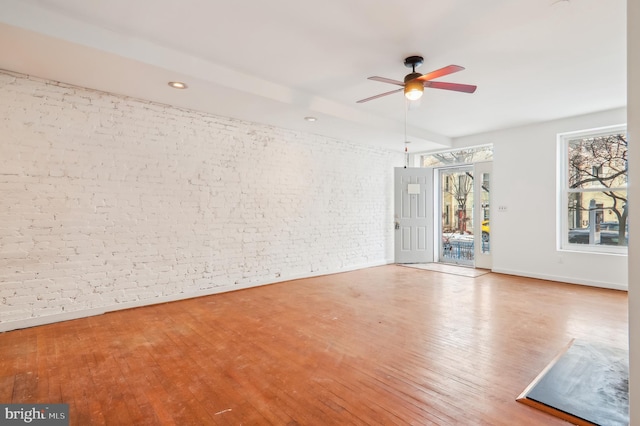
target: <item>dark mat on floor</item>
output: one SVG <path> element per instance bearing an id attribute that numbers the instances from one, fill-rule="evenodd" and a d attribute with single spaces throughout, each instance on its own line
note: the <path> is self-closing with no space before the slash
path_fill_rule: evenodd
<path id="1" fill-rule="evenodd" d="M 592 424 L 604 426 L 629 425 L 628 406 L 628 350 L 609 347 L 605 345 L 572 340 L 569 344 L 520 396 L 517 400 L 578 424 Z"/>

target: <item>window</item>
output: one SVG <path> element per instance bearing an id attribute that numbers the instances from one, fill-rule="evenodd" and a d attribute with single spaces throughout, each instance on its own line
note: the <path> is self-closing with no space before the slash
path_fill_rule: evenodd
<path id="1" fill-rule="evenodd" d="M 609 128 L 563 134 L 559 135 L 560 155 L 560 203 L 561 209 L 559 242 L 562 249 L 615 253 L 626 253 L 628 240 L 627 181 L 628 170 L 626 126 L 618 126 Z"/>
<path id="2" fill-rule="evenodd" d="M 422 167 L 439 167 L 455 165 L 470 164 L 483 161 L 491 161 L 493 158 L 493 146 L 482 146 L 480 147 L 466 148 L 450 151 L 425 154 L 421 156 L 421 161 Z"/>

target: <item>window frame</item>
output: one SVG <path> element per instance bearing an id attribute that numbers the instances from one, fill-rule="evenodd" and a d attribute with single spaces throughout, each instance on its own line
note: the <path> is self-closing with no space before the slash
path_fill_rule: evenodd
<path id="1" fill-rule="evenodd" d="M 627 256 L 629 246 L 578 244 L 569 242 L 569 210 L 568 201 L 571 193 L 584 193 L 622 190 L 628 193 L 628 184 L 624 187 L 605 188 L 601 187 L 587 188 L 569 188 L 568 146 L 570 141 L 580 138 L 591 138 L 619 133 L 627 134 L 627 124 L 622 124 L 557 134 L 557 177 L 557 192 L 558 196 L 557 221 L 557 251 L 583 252 L 610 255 L 620 255 Z M 629 216 L 627 216 L 627 228 L 628 226 Z"/>
<path id="2" fill-rule="evenodd" d="M 493 144 L 483 144 L 483 145 L 464 147 L 442 150 L 421 152 L 416 154 L 419 161 L 419 167 L 445 168 L 459 166 L 469 165 L 481 162 L 493 161 Z M 473 150 L 477 152 L 487 152 L 491 153 L 485 158 L 472 158 L 471 161 L 460 161 L 444 162 L 429 164 L 425 164 L 426 157 L 432 157 L 439 154 L 444 154 L 457 153 L 463 151 Z"/>

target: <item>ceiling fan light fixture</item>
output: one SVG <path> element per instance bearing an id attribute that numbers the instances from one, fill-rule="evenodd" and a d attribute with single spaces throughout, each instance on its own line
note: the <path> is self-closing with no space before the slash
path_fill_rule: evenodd
<path id="1" fill-rule="evenodd" d="M 404 91 L 405 97 L 409 100 L 416 100 L 421 98 L 424 90 L 424 86 L 422 81 L 413 79 L 405 83 Z"/>
<path id="2" fill-rule="evenodd" d="M 407 85 L 404 92 L 407 99 L 412 101 L 417 100 L 421 98 L 423 93 L 423 87 L 421 86 L 418 88 L 411 88 Z"/>

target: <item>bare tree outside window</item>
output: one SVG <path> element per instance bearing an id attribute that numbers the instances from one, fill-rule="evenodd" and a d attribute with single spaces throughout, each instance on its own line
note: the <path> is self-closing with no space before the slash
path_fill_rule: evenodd
<path id="1" fill-rule="evenodd" d="M 627 150 L 627 140 L 625 132 L 618 131 L 607 134 L 589 135 L 567 140 L 567 179 L 566 183 L 568 208 L 568 241 L 573 244 L 610 245 L 626 246 L 628 241 L 627 180 L 628 173 Z"/>
<path id="2" fill-rule="evenodd" d="M 453 200 L 457 203 L 457 210 L 456 232 L 463 235 L 467 230 L 468 213 L 467 204 L 473 189 L 473 176 L 470 172 L 465 172 L 457 175 L 455 175 L 455 179 L 447 178 L 448 184 L 445 188 L 445 193 L 449 194 Z"/>
<path id="3" fill-rule="evenodd" d="M 426 154 L 422 156 L 422 167 L 442 167 L 458 165 L 472 164 L 476 162 L 493 160 L 493 149 L 490 145 L 489 146 L 474 147 L 438 153 Z M 470 201 L 469 197 L 472 192 L 474 176 L 470 173 L 466 172 L 455 179 L 445 179 L 443 191 L 451 196 L 457 205 L 453 207 L 457 218 L 455 222 L 455 232 L 461 234 L 467 233 L 468 211 L 467 207 Z M 483 189 L 488 192 L 488 188 L 483 185 Z"/>
<path id="4" fill-rule="evenodd" d="M 471 164 L 475 162 L 485 161 L 489 161 L 493 159 L 493 148 L 490 146 L 485 146 L 481 147 L 469 148 L 452 151 L 422 155 L 422 167 L 443 167 L 453 165 Z"/>

